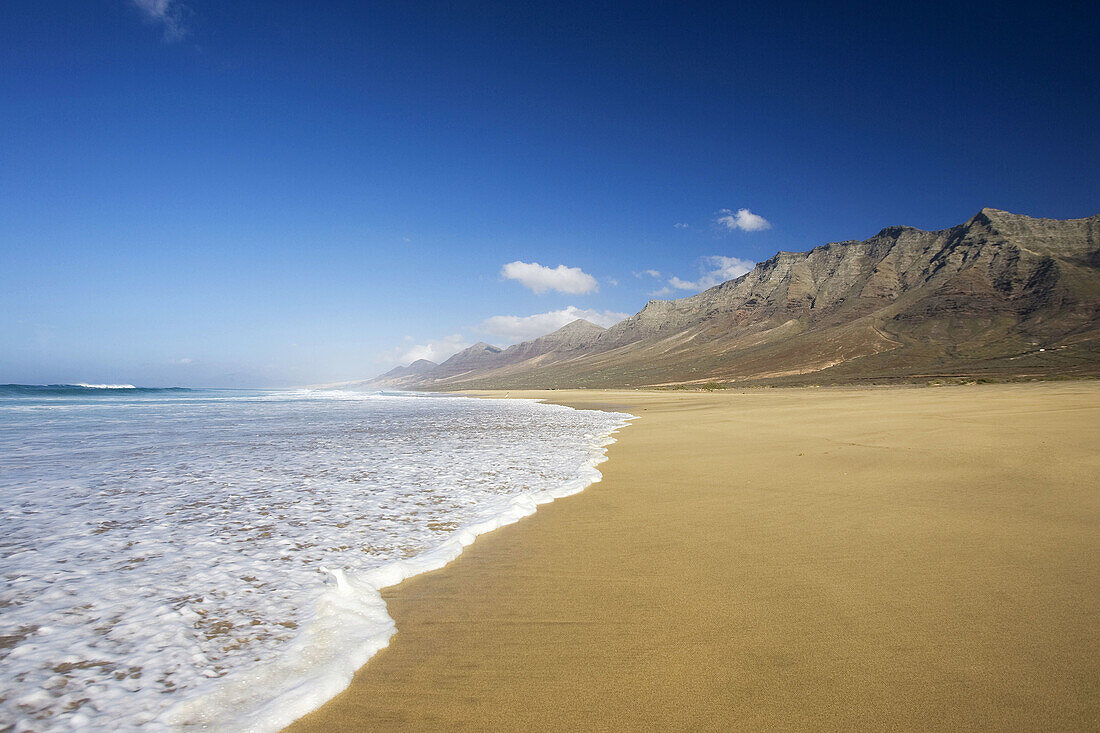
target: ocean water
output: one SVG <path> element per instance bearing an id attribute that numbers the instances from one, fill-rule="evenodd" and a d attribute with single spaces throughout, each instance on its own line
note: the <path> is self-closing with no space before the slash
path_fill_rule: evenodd
<path id="1" fill-rule="evenodd" d="M 597 478 L 604 448 L 629 416 L 512 400 L 476 400 L 463 397 L 321 391 L 149 390 L 123 385 L 8 386 L 0 386 L 0 730 L 276 730 L 342 690 L 352 675 L 396 631 L 377 589 L 450 561 L 479 534 L 532 513 L 537 504 L 579 491 Z"/>

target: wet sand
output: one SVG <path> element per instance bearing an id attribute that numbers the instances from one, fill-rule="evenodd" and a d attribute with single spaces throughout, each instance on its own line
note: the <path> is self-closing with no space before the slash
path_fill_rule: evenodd
<path id="1" fill-rule="evenodd" d="M 602 481 L 576 496 L 556 501 L 525 520 L 482 537 L 451 565 L 383 591 L 399 633 L 358 673 L 350 689 L 289 728 L 293 731 L 409 730 L 958 729 L 1096 730 L 1100 725 L 1100 381 L 928 388 L 774 389 L 704 393 L 615 391 L 510 392 L 578 407 L 623 409 L 640 416 L 610 449 Z"/>

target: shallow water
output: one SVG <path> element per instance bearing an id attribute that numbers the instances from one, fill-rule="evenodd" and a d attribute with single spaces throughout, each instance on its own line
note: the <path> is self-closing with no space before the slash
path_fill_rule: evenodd
<path id="1" fill-rule="evenodd" d="M 0 395 L 0 719 L 0 724 L 49 731 L 86 727 L 159 729 L 191 724 L 230 729 L 249 719 L 261 729 L 274 729 L 337 692 L 348 674 L 388 639 L 393 626 L 375 589 L 453 558 L 478 533 L 531 512 L 537 502 L 578 490 L 598 476 L 593 469 L 610 434 L 626 416 L 517 401 L 332 392 L 150 391 L 110 390 Z"/>

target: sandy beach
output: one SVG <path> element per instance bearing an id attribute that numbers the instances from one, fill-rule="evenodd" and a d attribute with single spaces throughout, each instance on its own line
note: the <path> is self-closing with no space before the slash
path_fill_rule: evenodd
<path id="1" fill-rule="evenodd" d="M 511 394 L 579 407 L 621 409 L 639 416 L 610 449 L 602 483 L 541 508 L 534 516 L 481 537 L 452 564 L 383 592 L 399 633 L 358 674 L 348 690 L 288 730 L 560 730 L 947 729 L 1094 730 L 1100 725 L 1100 381 L 914 388 L 724 390 L 715 392 L 563 391 Z"/>

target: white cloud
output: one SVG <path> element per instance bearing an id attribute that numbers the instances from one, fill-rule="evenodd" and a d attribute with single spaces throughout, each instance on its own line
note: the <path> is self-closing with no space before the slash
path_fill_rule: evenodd
<path id="1" fill-rule="evenodd" d="M 502 277 L 516 280 L 537 294 L 541 294 L 549 290 L 554 290 L 564 293 L 578 295 L 598 291 L 598 284 L 596 279 L 579 268 L 560 265 L 555 269 L 535 263 L 526 263 L 519 260 L 504 265 L 501 270 Z"/>
<path id="2" fill-rule="evenodd" d="M 168 41 L 180 40 L 187 35 L 187 30 L 184 24 L 184 17 L 187 12 L 187 8 L 176 0 L 132 0 L 133 5 L 139 9 L 150 21 L 160 24 L 164 30 L 164 38 Z"/>
<path id="3" fill-rule="evenodd" d="M 441 339 L 436 339 L 410 346 L 397 348 L 384 355 L 380 360 L 387 363 L 407 365 L 417 360 L 424 359 L 438 363 L 448 358 L 452 355 L 472 345 L 460 334 L 454 334 Z M 406 337 L 407 342 L 410 337 Z"/>
<path id="4" fill-rule="evenodd" d="M 681 222 L 678 222 L 674 224 L 674 228 L 681 229 L 687 229 L 691 228 L 689 224 Z"/>
<path id="5" fill-rule="evenodd" d="M 608 327 L 628 317 L 629 314 L 609 311 L 599 311 L 569 306 L 563 309 L 527 316 L 496 315 L 484 320 L 475 330 L 498 337 L 504 342 L 513 343 L 532 339 L 552 332 L 578 319 L 584 319 L 601 326 Z"/>
<path id="6" fill-rule="evenodd" d="M 694 281 L 688 281 L 675 277 L 670 278 L 668 283 L 671 287 L 682 290 L 692 290 L 699 291 L 707 289 L 723 282 L 737 278 L 752 270 L 755 263 L 734 257 L 716 256 L 710 256 L 702 259 L 706 269 L 699 279 Z"/>
<path id="7" fill-rule="evenodd" d="M 619 285 L 619 281 L 615 278 L 611 277 L 604 278 L 610 285 L 614 287 Z"/>
<path id="8" fill-rule="evenodd" d="M 771 228 L 771 224 L 763 217 L 753 213 L 748 208 L 741 208 L 735 213 L 729 209 L 721 209 L 715 222 L 721 227 L 732 231 L 739 229 L 743 231 L 750 232 L 765 230 Z"/>
<path id="9" fill-rule="evenodd" d="M 634 277 L 641 279 L 646 276 L 657 278 L 661 277 L 661 272 L 653 269 L 650 269 L 642 271 L 637 271 L 633 272 Z"/>

